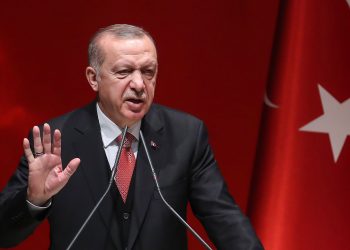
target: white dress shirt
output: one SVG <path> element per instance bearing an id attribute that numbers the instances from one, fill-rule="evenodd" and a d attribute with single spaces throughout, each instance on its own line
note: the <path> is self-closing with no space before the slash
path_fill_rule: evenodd
<path id="1" fill-rule="evenodd" d="M 117 145 L 116 139 L 123 131 L 103 113 L 98 104 L 96 104 L 97 114 L 101 130 L 101 135 L 105 152 L 111 169 L 113 168 L 116 158 L 117 152 L 119 148 L 118 143 Z M 132 150 L 134 154 L 136 159 L 137 155 L 139 140 L 139 133 L 141 125 L 141 120 L 136 123 L 128 128 L 128 132 L 132 134 L 135 138 L 131 146 L 131 150 Z"/>

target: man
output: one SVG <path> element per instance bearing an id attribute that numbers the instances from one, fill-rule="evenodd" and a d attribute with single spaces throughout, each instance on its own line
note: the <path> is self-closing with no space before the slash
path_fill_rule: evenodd
<path id="1" fill-rule="evenodd" d="M 72 239 L 106 188 L 116 156 L 118 148 L 122 146 L 121 162 L 118 166 L 116 181 L 97 212 L 74 244 L 73 249 L 131 249 L 140 250 L 187 249 L 186 229 L 163 203 L 156 189 L 145 151 L 140 142 L 140 128 L 144 135 L 146 144 L 150 147 L 150 155 L 154 165 L 164 197 L 182 217 L 186 219 L 186 206 L 189 201 L 195 214 L 205 227 L 209 236 L 218 249 L 263 249 L 249 223 L 229 195 L 210 148 L 205 127 L 201 121 L 189 115 L 158 105 L 152 104 L 155 89 L 158 67 L 157 54 L 154 42 L 150 35 L 141 28 L 129 25 L 112 25 L 96 33 L 89 46 L 89 66 L 86 70 L 86 76 L 91 87 L 97 94 L 97 100 L 87 106 L 52 120 L 42 127 L 42 139 L 39 127 L 35 126 L 31 138 L 23 140 L 24 154 L 17 170 L 0 196 L 0 246 L 6 247 L 16 245 L 30 235 L 35 228 L 43 219 L 48 218 L 50 225 L 51 249 L 66 249 Z M 127 137 L 129 146 L 120 145 L 120 133 L 125 126 L 129 127 Z"/>

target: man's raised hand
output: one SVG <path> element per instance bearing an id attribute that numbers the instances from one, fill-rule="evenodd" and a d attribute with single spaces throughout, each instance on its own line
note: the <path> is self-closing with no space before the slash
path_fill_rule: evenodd
<path id="1" fill-rule="evenodd" d="M 24 153 L 29 166 L 27 197 L 28 201 L 35 205 L 40 206 L 44 204 L 56 194 L 65 186 L 69 179 L 76 170 L 80 163 L 80 158 L 73 158 L 68 164 L 64 170 L 62 166 L 61 153 L 61 134 L 59 130 L 55 130 L 53 136 L 53 144 L 51 141 L 51 132 L 49 124 L 44 124 L 43 129 L 43 138 L 41 139 L 39 127 L 34 126 L 33 129 L 34 154 L 31 149 L 29 141 L 26 137 L 23 142 Z"/>

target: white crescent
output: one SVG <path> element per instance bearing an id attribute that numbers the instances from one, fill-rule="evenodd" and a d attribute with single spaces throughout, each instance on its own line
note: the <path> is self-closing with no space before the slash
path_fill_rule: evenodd
<path id="1" fill-rule="evenodd" d="M 270 101 L 268 97 L 266 92 L 265 91 L 264 98 L 264 103 L 269 107 L 277 109 L 279 108 L 279 106 Z"/>

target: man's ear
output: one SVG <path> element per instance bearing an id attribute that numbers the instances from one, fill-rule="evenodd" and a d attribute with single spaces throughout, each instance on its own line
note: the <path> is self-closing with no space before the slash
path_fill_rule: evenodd
<path id="1" fill-rule="evenodd" d="M 93 67 L 89 66 L 86 69 L 86 77 L 92 89 L 96 92 L 98 92 L 98 83 L 97 78 L 98 78 L 96 70 Z"/>

